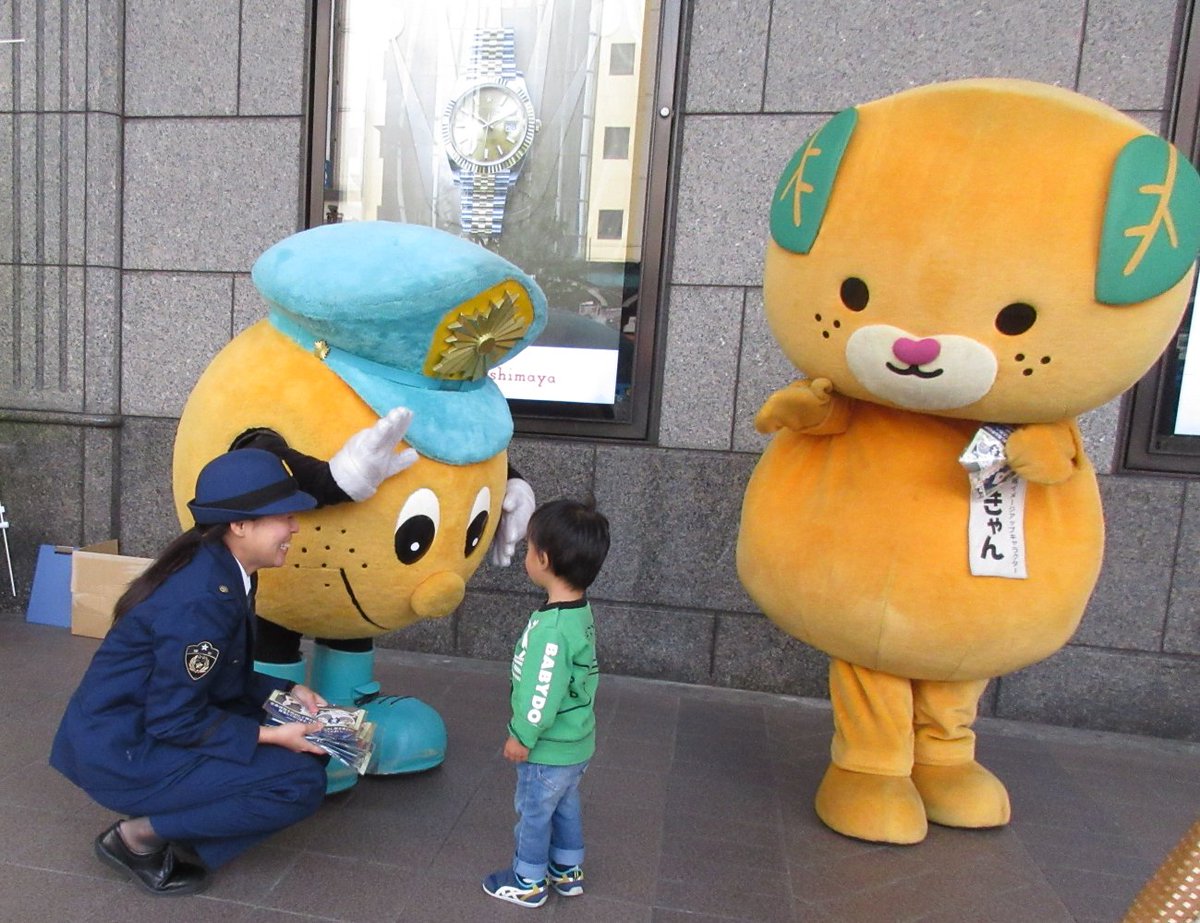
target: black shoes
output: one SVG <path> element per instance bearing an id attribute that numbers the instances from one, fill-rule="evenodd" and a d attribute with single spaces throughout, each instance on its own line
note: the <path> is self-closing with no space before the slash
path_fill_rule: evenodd
<path id="1" fill-rule="evenodd" d="M 129 876 L 135 883 L 151 894 L 157 896 L 180 896 L 197 893 L 207 887 L 208 873 L 203 867 L 178 859 L 169 844 L 151 854 L 139 855 L 128 848 L 118 832 L 119 820 L 98 837 L 95 842 L 95 854 L 107 864 Z"/>

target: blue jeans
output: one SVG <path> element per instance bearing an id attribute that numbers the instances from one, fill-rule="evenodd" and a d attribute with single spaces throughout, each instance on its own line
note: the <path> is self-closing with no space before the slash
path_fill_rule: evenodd
<path id="1" fill-rule="evenodd" d="M 523 763 L 517 764 L 517 782 L 514 805 L 518 820 L 514 828 L 515 850 L 513 869 L 516 874 L 528 879 L 539 880 L 545 877 L 549 860 L 562 868 L 583 864 L 584 848 L 579 784 L 589 764 L 585 762 L 564 766 Z"/>

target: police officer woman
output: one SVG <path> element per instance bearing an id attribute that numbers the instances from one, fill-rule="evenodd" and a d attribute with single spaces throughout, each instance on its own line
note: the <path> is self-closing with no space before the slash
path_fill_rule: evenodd
<path id="1" fill-rule="evenodd" d="M 67 707 L 53 744 L 50 763 L 103 806 L 131 817 L 115 822 L 95 840 L 96 855 L 154 895 L 184 895 L 204 888 L 209 873 L 270 834 L 314 814 L 326 792 L 325 753 L 303 736 L 320 728 L 320 723 L 262 726 L 263 703 L 274 689 L 289 689 L 310 709 L 326 703 L 309 688 L 253 671 L 252 575 L 260 568 L 283 566 L 297 525 L 295 513 L 315 507 L 316 501 L 300 489 L 282 461 L 270 452 L 253 448 L 231 451 L 209 462 L 200 473 L 190 508 L 196 525 L 172 542 L 116 603 L 113 623 Z M 174 844 L 187 845 L 205 865 L 191 863 L 177 853 Z"/>

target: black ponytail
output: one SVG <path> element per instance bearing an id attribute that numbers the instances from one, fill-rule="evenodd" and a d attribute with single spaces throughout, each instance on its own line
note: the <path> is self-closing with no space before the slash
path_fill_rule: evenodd
<path id="1" fill-rule="evenodd" d="M 142 574 L 131 582 L 114 607 L 113 625 L 132 609 L 149 598 L 168 577 L 182 568 L 192 560 L 202 543 L 221 541 L 228 530 L 229 523 L 195 525 L 174 539 Z"/>

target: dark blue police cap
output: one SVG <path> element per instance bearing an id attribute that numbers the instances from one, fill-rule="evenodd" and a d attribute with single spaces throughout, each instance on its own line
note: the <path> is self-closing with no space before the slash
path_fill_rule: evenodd
<path id="1" fill-rule="evenodd" d="M 290 513 L 313 509 L 317 504 L 315 498 L 300 490 L 297 482 L 281 459 L 270 452 L 261 449 L 245 448 L 227 452 L 206 464 L 197 478 L 196 496 L 188 505 L 198 525 L 234 522 L 276 514 Z"/>

